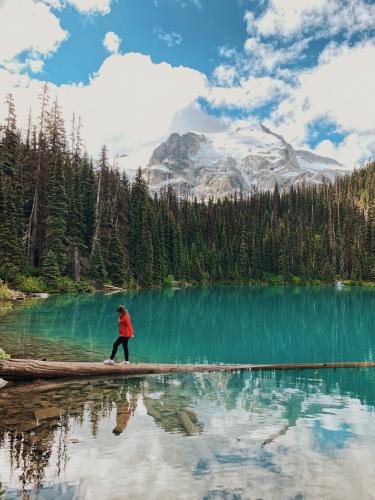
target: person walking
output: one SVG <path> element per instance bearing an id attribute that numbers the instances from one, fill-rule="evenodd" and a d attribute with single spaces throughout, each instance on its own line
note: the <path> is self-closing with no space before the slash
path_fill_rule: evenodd
<path id="1" fill-rule="evenodd" d="M 129 339 L 134 337 L 134 332 L 129 313 L 123 305 L 119 305 L 117 310 L 119 317 L 118 321 L 119 325 L 119 335 L 118 339 L 114 342 L 112 352 L 110 358 L 104 361 L 104 364 L 110 365 L 114 365 L 114 360 L 119 346 L 122 344 L 124 351 L 125 359 L 124 364 L 129 364 L 129 354 L 128 345 Z"/>

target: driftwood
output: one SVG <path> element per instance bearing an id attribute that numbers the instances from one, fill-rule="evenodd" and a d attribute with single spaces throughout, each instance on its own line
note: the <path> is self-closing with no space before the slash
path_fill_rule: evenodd
<path id="1" fill-rule="evenodd" d="M 375 362 L 341 362 L 319 363 L 279 364 L 162 364 L 145 363 L 104 365 L 98 362 L 70 362 L 44 361 L 28 359 L 0 360 L 0 376 L 8 380 L 28 380 L 62 378 L 70 377 L 74 378 L 81 377 L 123 376 L 130 375 L 157 374 L 198 372 L 252 371 L 319 369 L 328 368 L 364 368 L 375 367 Z"/>

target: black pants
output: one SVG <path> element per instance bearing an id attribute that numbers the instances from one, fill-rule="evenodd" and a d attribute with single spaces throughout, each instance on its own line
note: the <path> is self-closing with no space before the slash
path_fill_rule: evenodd
<path id="1" fill-rule="evenodd" d="M 122 344 L 123 346 L 124 351 L 125 359 L 127 362 L 129 360 L 129 356 L 128 345 L 129 337 L 123 337 L 119 336 L 117 340 L 114 342 L 113 347 L 112 353 L 110 359 L 112 360 L 114 359 L 118 349 L 119 345 Z"/>

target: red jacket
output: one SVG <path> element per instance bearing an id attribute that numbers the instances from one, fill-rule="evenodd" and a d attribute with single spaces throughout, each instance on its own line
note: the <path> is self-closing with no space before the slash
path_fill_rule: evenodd
<path id="1" fill-rule="evenodd" d="M 133 336 L 133 327 L 131 323 L 130 315 L 128 314 L 123 314 L 119 319 L 119 335 L 122 337 L 129 337 Z"/>

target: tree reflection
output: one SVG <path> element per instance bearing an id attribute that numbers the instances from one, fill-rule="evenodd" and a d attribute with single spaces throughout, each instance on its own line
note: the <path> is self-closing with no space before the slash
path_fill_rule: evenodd
<path id="1" fill-rule="evenodd" d="M 9 386 L 0 392 L 0 447 L 9 451 L 8 463 L 12 472 L 18 476 L 21 487 L 20 496 L 26 499 L 31 489 L 37 493 L 43 484 L 47 467 L 53 468 L 58 478 L 64 473 L 70 458 L 72 438 L 72 428 L 77 426 L 89 429 L 92 438 L 109 431 L 119 437 L 128 432 L 129 422 L 139 414 L 148 416 L 156 426 L 168 433 L 177 433 L 187 436 L 205 434 L 205 416 L 208 411 L 221 418 L 239 409 L 247 415 L 249 425 L 258 428 L 264 426 L 277 429 L 262 439 L 260 446 L 269 445 L 296 425 L 301 418 L 319 415 L 325 410 L 320 396 L 327 394 L 332 405 L 332 396 L 342 395 L 335 402 L 335 408 L 345 405 L 344 397 L 356 398 L 368 405 L 374 405 L 374 369 L 362 370 L 333 370 L 250 373 L 244 372 L 132 377 L 120 380 L 70 381 L 48 382 Z M 102 420 L 110 420 L 110 427 L 101 427 Z"/>

